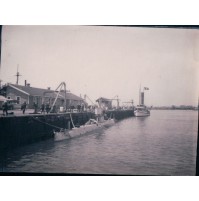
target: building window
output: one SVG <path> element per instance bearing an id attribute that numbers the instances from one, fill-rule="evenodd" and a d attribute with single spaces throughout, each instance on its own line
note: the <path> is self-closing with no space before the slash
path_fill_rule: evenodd
<path id="1" fill-rule="evenodd" d="M 21 97 L 19 96 L 16 97 L 17 103 L 18 104 L 20 104 L 21 100 Z"/>

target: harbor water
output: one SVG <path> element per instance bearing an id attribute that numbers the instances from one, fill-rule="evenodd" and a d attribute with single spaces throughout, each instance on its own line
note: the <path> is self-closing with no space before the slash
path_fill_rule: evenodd
<path id="1" fill-rule="evenodd" d="M 94 131 L 90 133 L 80 137 L 58 141 L 54 141 L 54 139 L 47 140 L 18 148 L 7 153 L 1 157 L 1 172 L 34 173 L 67 173 L 98 174 L 153 175 L 195 175 L 196 163 L 197 136 L 198 124 L 198 111 L 166 110 L 152 110 L 150 117 L 132 117 L 119 121 L 112 126 L 106 129 Z"/>

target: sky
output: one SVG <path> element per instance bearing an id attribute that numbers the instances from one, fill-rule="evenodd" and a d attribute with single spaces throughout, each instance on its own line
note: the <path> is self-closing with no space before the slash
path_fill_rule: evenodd
<path id="1" fill-rule="evenodd" d="M 2 52 L 0 74 L 0 78 L 3 84 L 8 82 L 12 83 L 16 83 L 16 79 L 17 65 L 21 75 L 19 79 L 19 84 L 24 86 L 24 80 L 31 84 L 32 87 L 36 87 L 56 89 L 59 84 L 64 81 L 68 90 L 77 95 L 86 95 L 94 102 L 98 97 L 113 98 L 118 94 L 120 101 L 120 106 L 133 99 L 136 106 L 139 102 L 139 87 L 147 87 L 150 89 L 145 92 L 145 104 L 149 106 L 192 105 L 198 105 L 199 79 L 199 30 L 185 29 L 149 28 L 93 26 L 3 26 L 2 35 Z"/>

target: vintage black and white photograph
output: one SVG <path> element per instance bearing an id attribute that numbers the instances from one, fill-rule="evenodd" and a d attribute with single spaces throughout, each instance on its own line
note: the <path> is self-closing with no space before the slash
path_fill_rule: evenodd
<path id="1" fill-rule="evenodd" d="M 199 32 L 197 28 L 153 26 L 149 27 L 123 26 L 91 26 L 53 25 L 46 26 L 8 25 L 1 28 L 0 93 L 0 173 L 35 174 L 92 175 L 127 175 L 192 176 L 196 175 L 197 141 L 198 130 L 199 54 Z"/>

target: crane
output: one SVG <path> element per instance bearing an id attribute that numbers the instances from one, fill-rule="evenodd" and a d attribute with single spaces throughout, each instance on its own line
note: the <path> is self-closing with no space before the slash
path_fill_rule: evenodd
<path id="1" fill-rule="evenodd" d="M 133 106 L 134 101 L 132 99 L 131 101 L 123 102 L 121 103 L 131 103 Z"/>
<path id="2" fill-rule="evenodd" d="M 132 104 L 132 107 L 134 102 L 133 100 L 130 101 L 123 102 L 121 103 L 125 103 L 130 104 L 128 103 Z"/>
<path id="3" fill-rule="evenodd" d="M 59 90 L 55 99 L 52 105 L 50 112 L 52 111 L 55 104 L 59 95 L 62 90 L 62 87 L 64 87 L 64 104 L 67 109 L 66 100 L 66 83 L 65 82 L 61 82 L 59 86 L 56 88 L 55 93 L 59 88 Z"/>
<path id="4" fill-rule="evenodd" d="M 57 100 L 59 95 L 61 94 L 59 93 L 63 90 L 61 89 L 64 88 L 64 104 L 66 108 L 65 109 L 67 108 L 66 101 L 66 83 L 65 82 L 61 82 L 59 86 L 53 91 L 46 91 L 43 93 L 42 102 L 44 102 L 44 98 L 46 93 L 57 93 L 56 97 L 54 101 L 50 110 L 51 113 Z"/>

